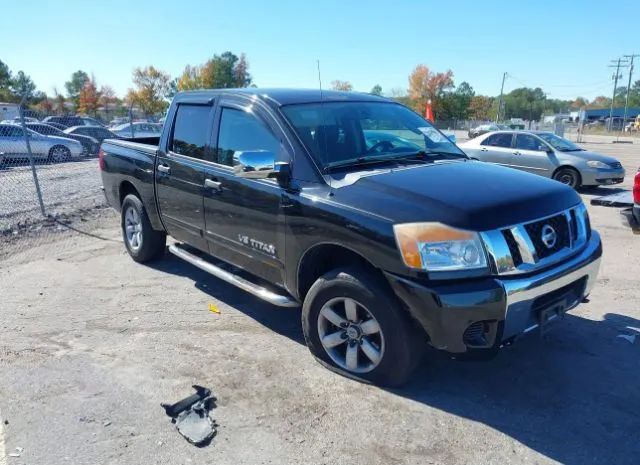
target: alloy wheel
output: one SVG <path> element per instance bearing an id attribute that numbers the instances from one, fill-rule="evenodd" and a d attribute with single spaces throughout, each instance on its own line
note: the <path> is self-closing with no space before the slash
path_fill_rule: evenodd
<path id="1" fill-rule="evenodd" d="M 125 213 L 125 232 L 128 245 L 134 251 L 138 251 L 141 247 L 143 238 L 142 233 L 142 224 L 140 216 L 136 209 L 132 207 L 128 207 Z"/>
<path id="2" fill-rule="evenodd" d="M 346 297 L 339 297 L 329 300 L 320 310 L 317 324 L 320 341 L 324 349 L 331 359 L 342 369 L 355 373 L 363 373 L 370 372 L 378 366 L 384 356 L 384 337 L 379 323 L 366 307 L 354 299 Z"/>

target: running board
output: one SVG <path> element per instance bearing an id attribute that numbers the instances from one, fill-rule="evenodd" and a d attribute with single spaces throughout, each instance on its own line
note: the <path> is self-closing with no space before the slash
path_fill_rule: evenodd
<path id="1" fill-rule="evenodd" d="M 196 255 L 188 251 L 176 244 L 168 246 L 169 252 L 214 276 L 243 290 L 257 297 L 274 305 L 284 307 L 296 307 L 301 305 L 291 297 L 279 294 L 223 269 Z"/>

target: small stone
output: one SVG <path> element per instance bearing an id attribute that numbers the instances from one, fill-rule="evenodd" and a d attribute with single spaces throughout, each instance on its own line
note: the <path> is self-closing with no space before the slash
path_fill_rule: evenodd
<path id="1" fill-rule="evenodd" d="M 106 427 L 112 424 L 111 423 L 110 421 L 105 421 L 103 424 L 104 427 Z"/>

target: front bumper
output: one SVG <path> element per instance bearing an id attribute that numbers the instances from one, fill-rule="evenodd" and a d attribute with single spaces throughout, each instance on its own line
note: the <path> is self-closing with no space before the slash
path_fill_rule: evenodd
<path id="1" fill-rule="evenodd" d="M 593 185 L 608 185 L 622 183 L 625 176 L 625 169 L 601 169 L 589 168 L 581 170 L 581 183 L 586 186 Z"/>
<path id="2" fill-rule="evenodd" d="M 640 204 L 634 204 L 633 208 L 632 209 L 633 216 L 635 220 L 637 225 L 640 226 Z"/>
<path id="3" fill-rule="evenodd" d="M 428 334 L 430 342 L 434 347 L 451 353 L 480 352 L 493 352 L 503 344 L 519 335 L 535 329 L 538 325 L 538 311 L 561 301 L 564 311 L 574 308 L 588 295 L 595 283 L 599 268 L 602 251 L 600 235 L 592 230 L 590 239 L 579 253 L 561 263 L 536 273 L 525 276 L 506 276 L 440 283 L 415 281 L 390 273 L 385 274 L 396 294 L 404 303 L 412 315 L 422 326 Z M 478 327 L 483 334 L 478 334 Z"/>

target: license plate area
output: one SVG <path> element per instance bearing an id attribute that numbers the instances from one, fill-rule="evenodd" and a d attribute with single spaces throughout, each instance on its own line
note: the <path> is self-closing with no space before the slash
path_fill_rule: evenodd
<path id="1" fill-rule="evenodd" d="M 576 281 L 545 295 L 541 296 L 534 301 L 532 305 L 532 316 L 538 325 L 541 334 L 544 334 L 551 327 L 553 322 L 561 319 L 565 316 L 566 312 L 578 304 L 584 292 L 586 281 L 586 276 Z"/>
<path id="2" fill-rule="evenodd" d="M 551 305 L 537 310 L 537 320 L 540 334 L 543 335 L 547 332 L 553 322 L 563 318 L 567 310 L 568 306 L 566 300 L 562 300 Z"/>

